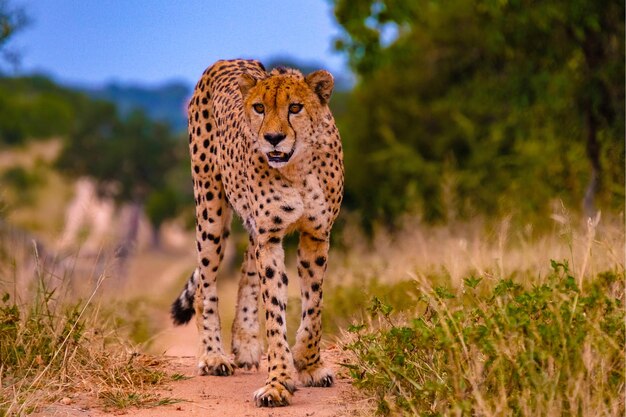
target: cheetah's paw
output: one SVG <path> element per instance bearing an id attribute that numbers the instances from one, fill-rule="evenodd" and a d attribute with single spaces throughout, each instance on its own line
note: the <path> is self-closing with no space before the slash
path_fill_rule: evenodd
<path id="1" fill-rule="evenodd" d="M 308 387 L 331 387 L 334 382 L 334 373 L 329 369 L 325 367 L 320 366 L 298 370 L 298 378 L 301 384 Z"/>
<path id="2" fill-rule="evenodd" d="M 200 356 L 197 367 L 200 375 L 228 376 L 234 374 L 234 364 L 226 355 L 220 354 L 210 354 L 206 353 Z"/>
<path id="3" fill-rule="evenodd" d="M 257 407 L 277 407 L 289 405 L 291 402 L 292 395 L 296 388 L 293 382 L 289 379 L 281 382 L 276 381 L 270 382 L 263 387 L 257 390 L 254 394 L 254 399 Z"/>
<path id="4" fill-rule="evenodd" d="M 235 356 L 235 366 L 249 370 L 253 368 L 259 369 L 259 363 L 263 352 L 263 348 L 258 338 L 254 338 L 250 337 L 243 340 L 239 340 L 233 339 L 232 350 Z"/>

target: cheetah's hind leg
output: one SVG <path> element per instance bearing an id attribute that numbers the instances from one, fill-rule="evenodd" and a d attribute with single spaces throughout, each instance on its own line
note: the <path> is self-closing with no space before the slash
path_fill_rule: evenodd
<path id="1" fill-rule="evenodd" d="M 239 284 L 238 297 L 234 321 L 232 327 L 232 351 L 235 356 L 235 364 L 239 367 L 247 369 L 255 368 L 258 370 L 261 356 L 263 352 L 263 347 L 259 335 L 258 304 L 258 297 L 260 285 L 256 265 L 254 250 L 254 242 L 251 240 L 245 255 L 241 270 L 241 276 Z"/>

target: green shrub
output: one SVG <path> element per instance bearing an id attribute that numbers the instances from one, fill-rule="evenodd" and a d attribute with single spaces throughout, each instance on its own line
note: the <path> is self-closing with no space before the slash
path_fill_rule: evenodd
<path id="1" fill-rule="evenodd" d="M 625 339 L 623 297 L 624 272 L 608 271 L 597 275 L 580 287 L 566 264 L 552 261 L 552 274 L 539 284 L 528 287 L 520 281 L 504 278 L 490 288 L 478 278 L 467 278 L 462 293 L 456 294 L 442 287 L 430 288 L 426 283 L 414 285 L 421 294 L 419 304 L 423 314 L 403 318 L 393 312 L 393 307 L 375 298 L 370 307 L 371 316 L 380 318 L 380 326 L 362 324 L 350 326 L 354 339 L 345 346 L 355 359 L 346 365 L 356 386 L 375 396 L 379 414 L 439 415 L 506 415 L 527 416 L 550 415 L 624 415 Z"/>

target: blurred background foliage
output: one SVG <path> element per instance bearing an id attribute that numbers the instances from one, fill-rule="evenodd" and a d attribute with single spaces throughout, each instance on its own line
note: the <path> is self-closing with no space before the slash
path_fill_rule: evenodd
<path id="1" fill-rule="evenodd" d="M 443 223 L 477 217 L 489 219 L 511 214 L 527 223 L 547 219 L 555 200 L 589 215 L 596 210 L 622 211 L 624 196 L 624 2 L 583 0 L 542 2 L 495 0 L 410 1 L 388 0 L 333 0 L 336 18 L 343 31 L 335 46 L 348 56 L 356 82 L 340 74 L 331 103 L 342 135 L 346 161 L 346 194 L 344 212 L 357 218 L 367 231 L 379 224 L 393 229 L 405 214 L 417 215 L 428 223 Z M 0 76 L 0 148 L 7 149 L 50 138 L 62 140 L 62 148 L 53 167 L 70 179 L 86 175 L 96 180 L 102 191 L 122 202 L 139 203 L 156 228 L 169 218 L 193 215 L 186 140 L 184 106 L 192 87 L 176 82 L 153 88 L 116 84 L 90 89 L 59 85 L 42 75 L 23 77 Z M 0 47 L 27 23 L 23 11 L 9 9 L 7 1 L 0 1 Z M 16 171 L 5 174 L 5 185 L 25 189 L 44 181 Z M 278 57 L 268 67 L 288 64 L 310 71 L 319 66 Z"/>
<path id="2" fill-rule="evenodd" d="M 518 214 L 527 219 L 546 213 L 552 200 L 561 199 L 568 207 L 582 207 L 590 215 L 596 208 L 619 209 L 624 199 L 624 2 L 575 0 L 537 2 L 529 1 L 455 0 L 451 1 L 335 0 L 335 14 L 345 33 L 337 42 L 337 48 L 347 53 L 358 80 L 341 123 L 346 152 L 347 206 L 360 211 L 366 225 L 376 218 L 392 226 L 400 213 L 416 209 L 428 221 L 446 221 L 478 215 Z"/>

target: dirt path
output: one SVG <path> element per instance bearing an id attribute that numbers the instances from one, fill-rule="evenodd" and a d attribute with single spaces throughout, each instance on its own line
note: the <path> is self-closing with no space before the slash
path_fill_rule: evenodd
<path id="1" fill-rule="evenodd" d="M 171 382 L 158 389 L 157 393 L 162 399 L 171 398 L 181 401 L 172 404 L 140 409 L 134 408 L 118 411 L 107 412 L 91 404 L 89 400 L 77 400 L 69 405 L 57 404 L 48 407 L 32 416 L 97 417 L 116 415 L 122 415 L 132 417 L 200 416 L 207 417 L 300 417 L 310 416 L 319 417 L 362 416 L 362 407 L 355 398 L 354 392 L 339 364 L 341 351 L 337 348 L 332 347 L 321 353 L 325 360 L 335 371 L 337 376 L 335 385 L 330 388 L 312 388 L 299 386 L 294 396 L 292 405 L 288 407 L 262 409 L 255 406 L 251 394 L 264 383 L 265 372 L 239 370 L 231 377 L 195 376 L 195 358 L 191 356 L 168 357 L 167 372 L 171 374 L 181 374 L 189 378 Z M 266 365 L 262 364 L 260 369 L 264 369 Z"/>
<path id="2" fill-rule="evenodd" d="M 332 388 L 313 388 L 298 386 L 291 406 L 278 408 L 257 408 L 251 395 L 265 383 L 267 364 L 262 362 L 259 371 L 247 371 L 239 369 L 231 377 L 196 376 L 195 355 L 197 339 L 196 325 L 174 327 L 169 322 L 168 312 L 164 310 L 153 319 L 166 323 L 165 328 L 155 336 L 148 353 L 160 357 L 165 357 L 165 372 L 169 375 L 179 374 L 187 378 L 166 383 L 154 392 L 161 400 L 174 399 L 175 403 L 149 408 L 134 408 L 104 411 L 96 399 L 77 396 L 71 397 L 66 405 L 59 403 L 48 406 L 30 416 L 93 417 L 120 415 L 132 417 L 200 416 L 207 417 L 292 417 L 309 416 L 320 417 L 365 416 L 365 404 L 359 402 L 353 388 L 345 376 L 347 370 L 340 366 L 342 350 L 333 345 L 327 346 L 322 353 L 323 360 L 335 370 L 336 380 Z M 164 255 L 157 259 L 139 259 L 131 268 L 131 276 L 137 277 L 136 281 L 130 283 L 127 292 L 131 294 L 137 292 L 150 296 L 157 296 L 172 288 L 193 262 L 193 258 L 183 256 L 177 259 Z M 223 338 L 225 346 L 230 346 L 229 325 L 232 321 L 238 281 L 225 279 L 218 284 L 220 295 L 220 313 L 224 325 Z M 294 296 L 298 294 L 297 285 L 290 289 Z"/>
<path id="3" fill-rule="evenodd" d="M 139 410 L 131 415 L 138 417 L 159 416 L 170 416 L 174 410 L 181 411 L 183 415 L 220 416 L 271 416 L 275 417 L 286 416 L 306 416 L 325 417 L 354 415 L 351 411 L 355 409 L 352 398 L 352 388 L 345 378 L 339 377 L 333 388 L 315 388 L 299 387 L 294 396 L 292 406 L 270 409 L 259 409 L 253 404 L 252 393 L 263 385 L 266 376 L 264 370 L 266 365 L 262 363 L 260 372 L 239 370 L 232 377 L 196 377 L 173 384 L 167 395 L 176 398 L 184 398 L 190 402 L 181 403 L 150 410 Z M 193 375 L 195 371 L 195 359 L 191 357 L 176 358 L 172 363 L 173 369 L 185 375 Z M 338 374 L 342 372 L 336 364 L 339 359 L 337 351 L 332 349 L 324 351 L 324 357 L 335 369 Z"/>

